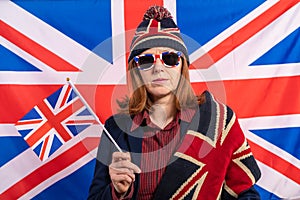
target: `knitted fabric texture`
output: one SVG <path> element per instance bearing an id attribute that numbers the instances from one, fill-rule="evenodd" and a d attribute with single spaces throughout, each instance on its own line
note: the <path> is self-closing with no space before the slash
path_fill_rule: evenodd
<path id="1" fill-rule="evenodd" d="M 171 15 L 169 11 L 165 8 L 160 6 L 153 6 L 148 9 L 144 15 L 143 20 L 139 25 L 136 30 L 134 37 L 131 44 L 130 50 L 130 54 L 128 59 L 128 63 L 136 56 L 148 49 L 156 47 L 168 47 L 178 51 L 181 51 L 184 55 L 189 64 L 189 58 L 187 49 L 181 35 L 180 30 L 173 20 Z"/>

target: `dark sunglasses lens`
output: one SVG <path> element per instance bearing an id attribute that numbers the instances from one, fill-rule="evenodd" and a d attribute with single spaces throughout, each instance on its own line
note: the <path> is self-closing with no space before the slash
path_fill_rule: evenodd
<path id="1" fill-rule="evenodd" d="M 165 64 L 169 66 L 174 66 L 178 64 L 178 55 L 175 53 L 172 52 L 167 54 L 162 55 L 162 58 Z"/>
<path id="2" fill-rule="evenodd" d="M 140 57 L 139 56 L 138 62 L 140 70 L 141 69 L 146 69 L 150 68 L 153 64 L 154 63 L 154 59 L 152 55 L 145 55 Z"/>

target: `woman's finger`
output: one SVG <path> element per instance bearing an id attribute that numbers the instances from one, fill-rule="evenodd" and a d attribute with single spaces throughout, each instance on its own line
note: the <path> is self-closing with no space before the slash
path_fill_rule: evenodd
<path id="1" fill-rule="evenodd" d="M 112 156 L 112 162 L 117 162 L 123 160 L 129 160 L 129 161 L 131 160 L 130 153 L 128 152 L 114 152 Z"/>
<path id="2" fill-rule="evenodd" d="M 121 169 L 120 170 L 125 168 L 129 170 L 129 172 L 134 173 L 141 173 L 141 171 L 139 167 L 130 161 L 128 160 L 122 160 L 117 162 L 116 162 L 112 164 L 112 168 L 113 167 L 117 169 Z"/>
<path id="3" fill-rule="evenodd" d="M 133 163 L 131 161 L 130 153 L 128 152 L 114 152 L 112 156 L 112 167 L 117 168 L 126 168 L 132 171 L 132 173 L 141 173 L 141 171 L 139 167 Z"/>
<path id="4" fill-rule="evenodd" d="M 130 176 L 127 174 L 112 174 L 111 177 L 112 182 L 122 182 L 124 181 L 128 183 L 128 184 L 132 184 L 130 183 L 134 182 L 135 177 Z"/>

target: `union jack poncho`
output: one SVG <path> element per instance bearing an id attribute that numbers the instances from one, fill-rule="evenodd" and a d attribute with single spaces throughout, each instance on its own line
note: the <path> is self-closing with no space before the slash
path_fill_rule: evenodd
<path id="1" fill-rule="evenodd" d="M 253 156 L 249 145 L 239 125 L 237 118 L 232 110 L 227 106 L 221 103 L 217 102 L 209 92 L 205 92 L 206 102 L 200 106 L 200 111 L 196 113 L 191 124 L 187 125 L 187 131 L 180 146 L 174 155 L 174 161 L 168 166 L 156 193 L 156 199 L 204 199 L 208 200 L 225 199 L 236 199 L 240 193 L 252 187 L 260 177 L 260 171 Z"/>

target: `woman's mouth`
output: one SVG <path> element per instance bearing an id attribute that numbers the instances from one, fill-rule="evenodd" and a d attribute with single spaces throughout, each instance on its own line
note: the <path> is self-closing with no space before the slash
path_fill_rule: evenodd
<path id="1" fill-rule="evenodd" d="M 152 83 L 155 84 L 163 84 L 169 80 L 164 78 L 163 78 L 160 78 L 152 80 Z"/>

